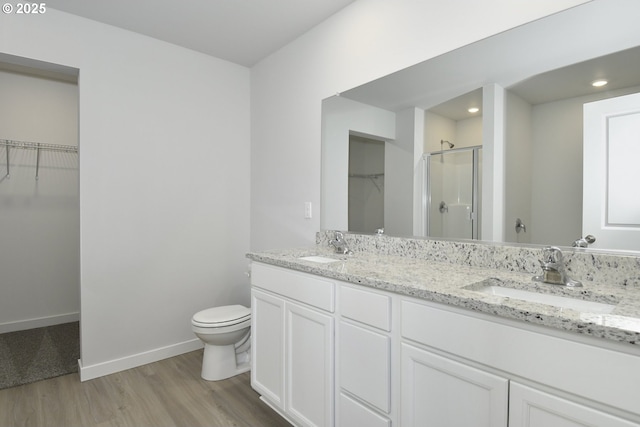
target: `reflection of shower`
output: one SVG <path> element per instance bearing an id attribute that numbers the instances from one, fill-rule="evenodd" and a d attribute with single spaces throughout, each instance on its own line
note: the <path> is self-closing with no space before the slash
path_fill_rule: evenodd
<path id="1" fill-rule="evenodd" d="M 448 148 L 451 149 L 454 147 L 454 144 L 446 140 L 442 140 L 440 141 L 441 145 L 441 150 L 443 150 L 443 145 L 446 144 L 450 147 Z"/>
<path id="2" fill-rule="evenodd" d="M 440 141 L 441 147 L 441 151 L 442 153 L 440 157 L 440 162 L 443 163 L 444 161 L 444 150 L 443 146 L 444 144 L 448 144 L 450 150 L 451 149 L 454 147 L 454 144 L 446 140 L 442 140 Z"/>
<path id="3" fill-rule="evenodd" d="M 428 153 L 424 156 L 425 166 L 424 202 L 426 235 L 439 238 L 468 239 L 480 239 L 481 218 L 480 214 L 482 205 L 481 199 L 482 189 L 481 177 L 482 173 L 481 146 L 474 146 L 465 148 L 447 149 L 443 151 Z M 449 142 L 442 140 L 443 145 Z M 443 160 L 446 155 L 447 159 Z"/>

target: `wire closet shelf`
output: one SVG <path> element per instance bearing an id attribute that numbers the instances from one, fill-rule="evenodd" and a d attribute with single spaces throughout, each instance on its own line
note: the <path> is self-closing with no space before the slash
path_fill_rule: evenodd
<path id="1" fill-rule="evenodd" d="M 10 149 L 19 149 L 36 150 L 36 171 L 35 178 L 39 179 L 40 155 L 40 151 L 51 151 L 71 153 L 78 153 L 78 146 L 43 143 L 10 140 L 4 139 L 0 139 L 0 146 L 4 146 L 6 151 L 6 177 L 10 177 Z"/>

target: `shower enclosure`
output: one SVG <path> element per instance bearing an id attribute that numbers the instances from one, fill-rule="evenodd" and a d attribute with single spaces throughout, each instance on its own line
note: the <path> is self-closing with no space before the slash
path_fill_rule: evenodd
<path id="1" fill-rule="evenodd" d="M 481 184 L 482 150 L 481 146 L 453 149 L 425 154 L 423 158 L 425 165 L 425 178 L 426 226 L 427 236 L 441 238 L 466 239 L 480 239 Z"/>

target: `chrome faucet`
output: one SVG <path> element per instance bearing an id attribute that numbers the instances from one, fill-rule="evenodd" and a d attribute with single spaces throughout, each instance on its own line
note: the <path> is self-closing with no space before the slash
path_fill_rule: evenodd
<path id="1" fill-rule="evenodd" d="M 569 278 L 566 273 L 564 264 L 564 260 L 562 252 L 558 247 L 552 247 L 550 246 L 543 249 L 543 258 L 539 261 L 543 270 L 543 274 L 532 278 L 535 281 L 558 285 L 562 285 L 570 287 L 581 287 L 583 283 Z"/>
<path id="2" fill-rule="evenodd" d="M 349 249 L 345 240 L 344 241 L 344 236 L 342 232 L 336 230 L 334 237 L 334 239 L 329 241 L 329 245 L 333 246 L 335 248 L 335 252 L 341 254 L 350 254 L 352 253 Z"/>
<path id="3" fill-rule="evenodd" d="M 591 244 L 593 244 L 596 240 L 596 238 L 592 235 L 588 235 L 584 237 L 582 237 L 573 242 L 572 246 L 575 247 L 586 248 Z"/>

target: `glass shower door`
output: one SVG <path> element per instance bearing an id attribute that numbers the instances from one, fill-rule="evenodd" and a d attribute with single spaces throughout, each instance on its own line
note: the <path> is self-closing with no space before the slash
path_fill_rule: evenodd
<path id="1" fill-rule="evenodd" d="M 480 239 L 479 233 L 480 185 L 481 147 L 474 147 L 465 149 L 453 150 L 428 154 L 425 158 L 426 163 L 427 219 L 427 235 L 431 237 L 459 239 Z"/>

